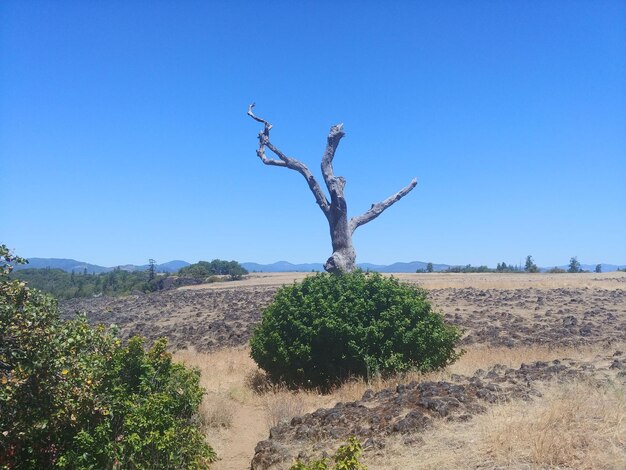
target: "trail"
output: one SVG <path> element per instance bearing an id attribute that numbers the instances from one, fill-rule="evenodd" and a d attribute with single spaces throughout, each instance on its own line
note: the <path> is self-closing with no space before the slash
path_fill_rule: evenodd
<path id="1" fill-rule="evenodd" d="M 254 455 L 255 446 L 258 442 L 267 438 L 269 434 L 267 427 L 266 413 L 261 406 L 257 405 L 238 403 L 237 407 L 234 413 L 231 426 L 227 432 L 223 435 L 221 449 L 219 453 L 219 460 L 211 468 L 215 470 L 244 470 L 250 468 L 250 463 Z"/>

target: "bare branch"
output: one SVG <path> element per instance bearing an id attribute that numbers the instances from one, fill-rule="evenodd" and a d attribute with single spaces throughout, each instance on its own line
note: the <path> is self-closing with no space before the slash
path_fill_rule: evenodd
<path id="1" fill-rule="evenodd" d="M 330 210 L 330 204 L 317 181 L 305 164 L 293 158 L 287 156 L 271 143 L 269 133 L 273 126 L 267 121 L 254 115 L 252 108 L 256 105 L 253 103 L 249 105 L 247 114 L 256 121 L 264 124 L 264 129 L 258 135 L 259 143 L 259 147 L 256 152 L 258 156 L 264 164 L 274 166 L 285 167 L 298 172 L 304 177 L 319 206 L 327 217 Z M 268 158 L 265 153 L 266 147 L 279 158 L 279 160 Z"/>
<path id="2" fill-rule="evenodd" d="M 327 139 L 327 145 L 322 159 L 321 166 L 323 177 L 332 199 L 338 196 L 343 197 L 343 193 L 341 190 L 341 194 L 336 194 L 337 189 L 341 188 L 343 191 L 343 185 L 337 185 L 333 170 L 332 163 L 336 150 L 341 139 L 345 136 L 345 132 L 343 130 L 343 124 L 338 124 L 331 127 Z"/>
<path id="3" fill-rule="evenodd" d="M 255 103 L 251 103 L 248 108 L 248 110 L 247 114 L 253 118 L 255 120 L 264 124 L 268 132 L 272 127 L 272 125 L 265 120 L 261 118 L 260 118 L 253 114 L 252 110 L 255 106 Z"/>
<path id="4" fill-rule="evenodd" d="M 385 210 L 410 192 L 417 184 L 417 179 L 413 179 L 409 184 L 397 193 L 393 195 L 381 202 L 372 205 L 370 209 L 361 215 L 351 218 L 349 224 L 349 230 L 351 234 L 360 226 L 371 221 L 380 215 Z"/>

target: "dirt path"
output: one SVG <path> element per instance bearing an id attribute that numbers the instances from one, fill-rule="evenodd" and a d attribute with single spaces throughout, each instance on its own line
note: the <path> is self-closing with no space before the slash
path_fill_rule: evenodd
<path id="1" fill-rule="evenodd" d="M 228 434 L 224 436 L 222 443 L 222 452 L 219 454 L 220 460 L 213 465 L 211 469 L 218 470 L 225 470 L 244 469 L 249 468 L 256 444 L 260 441 L 267 439 L 268 434 L 265 411 L 259 406 L 248 404 L 238 404 L 233 416 L 231 428 L 228 430 Z"/>

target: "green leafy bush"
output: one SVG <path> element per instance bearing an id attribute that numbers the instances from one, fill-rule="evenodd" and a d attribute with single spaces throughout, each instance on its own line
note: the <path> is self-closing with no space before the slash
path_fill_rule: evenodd
<path id="1" fill-rule="evenodd" d="M 59 320 L 56 302 L 52 297 L 29 288 L 21 281 L 7 279 L 9 254 L 5 246 L 0 246 L 1 271 L 0 276 L 0 468 L 13 469 L 69 468 L 76 469 L 204 468 L 216 457 L 199 429 L 196 413 L 204 392 L 199 385 L 199 372 L 173 363 L 164 340 L 160 340 L 148 351 L 144 350 L 142 339 L 136 337 L 123 346 L 111 330 L 89 327 L 84 316 L 72 321 Z"/>
<path id="2" fill-rule="evenodd" d="M 316 460 L 305 463 L 298 459 L 288 470 L 367 470 L 367 467 L 358 460 L 362 452 L 362 447 L 360 442 L 354 437 L 350 437 L 347 444 L 340 447 L 332 458 L 334 465 L 330 466 L 330 459 L 324 459 Z"/>
<path id="3" fill-rule="evenodd" d="M 289 386 L 319 387 L 326 389 L 351 376 L 369 377 L 373 374 L 385 375 L 410 370 L 428 371 L 444 367 L 459 357 L 454 348 L 462 333 L 456 327 L 446 324 L 440 314 L 433 311 L 424 291 L 413 286 L 402 284 L 393 278 L 358 271 L 339 275 L 322 273 L 306 278 L 303 282 L 279 288 L 273 301 L 263 313 L 261 323 L 255 328 L 251 340 L 251 356 L 272 380 L 284 382 Z"/>

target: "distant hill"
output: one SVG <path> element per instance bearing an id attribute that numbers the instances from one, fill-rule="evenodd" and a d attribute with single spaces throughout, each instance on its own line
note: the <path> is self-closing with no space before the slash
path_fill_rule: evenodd
<path id="1" fill-rule="evenodd" d="M 602 272 L 611 272 L 626 268 L 626 265 L 618 265 L 601 263 Z M 595 272 L 596 265 L 585 264 L 581 264 L 581 269 L 584 271 Z M 569 265 L 561 265 L 555 267 L 562 269 L 566 271 L 569 269 Z M 542 267 L 540 270 L 542 272 L 548 271 L 554 267 Z"/>
<path id="2" fill-rule="evenodd" d="M 240 264 L 250 272 L 299 272 L 322 271 L 324 270 L 322 263 L 315 263 L 295 264 L 285 261 L 281 261 L 271 264 L 261 264 L 250 262 Z M 368 263 L 357 263 L 358 268 L 365 270 L 387 273 L 415 273 L 418 269 L 425 270 L 428 263 L 417 261 L 406 263 L 399 262 L 389 265 L 379 265 Z M 434 271 L 442 271 L 449 268 L 449 265 L 441 264 L 433 264 Z"/>
<path id="3" fill-rule="evenodd" d="M 109 272 L 117 268 L 128 271 L 143 271 L 148 269 L 149 265 L 128 265 L 109 267 L 105 267 L 71 259 L 47 258 L 28 258 L 29 263 L 25 265 L 17 265 L 13 268 L 16 270 L 31 268 L 40 269 L 60 269 L 67 272 L 72 272 L 81 273 L 85 271 L 90 274 L 97 274 Z M 189 265 L 190 263 L 180 260 L 176 260 L 156 265 L 157 272 L 176 272 L 181 268 Z"/>
<path id="4" fill-rule="evenodd" d="M 251 262 L 240 263 L 242 266 L 250 272 L 300 272 L 323 271 L 323 263 L 313 263 L 295 264 L 285 261 L 268 264 L 262 264 Z M 414 273 L 418 270 L 426 270 L 427 263 L 420 261 L 414 261 L 410 262 L 398 262 L 388 265 L 381 265 L 369 263 L 357 263 L 357 266 L 363 270 L 368 271 L 366 270 L 384 273 Z M 624 269 L 625 266 L 610 264 L 601 264 L 602 268 L 602 272 L 611 272 L 620 269 Z M 437 264 L 433 263 L 433 271 L 440 272 L 459 265 Z M 596 265 L 582 264 L 581 268 L 586 271 L 594 272 Z M 548 271 L 552 266 L 539 268 L 543 272 Z M 557 266 L 562 269 L 567 270 L 569 266 Z"/>
<path id="5" fill-rule="evenodd" d="M 15 265 L 13 269 L 17 270 L 30 268 L 39 269 L 43 269 L 47 268 L 54 269 L 60 269 L 67 272 L 73 271 L 77 273 L 83 272 L 86 269 L 89 274 L 94 273 L 98 274 L 112 270 L 114 268 L 108 268 L 71 259 L 45 258 L 28 258 L 29 263 L 24 265 Z"/>
<path id="6" fill-rule="evenodd" d="M 361 269 L 366 270 L 375 271 L 383 273 L 413 273 L 419 270 L 425 271 L 428 263 L 419 261 L 413 261 L 411 262 L 397 262 L 390 265 L 378 265 L 367 263 L 357 264 Z M 446 270 L 452 266 L 445 264 L 433 264 L 433 270 L 436 272 Z"/>
<path id="7" fill-rule="evenodd" d="M 607 264 L 601 263 L 602 271 L 603 272 L 609 272 L 616 271 L 619 269 L 625 269 L 626 265 L 621 265 Z M 584 264 L 580 266 L 584 270 L 592 271 L 592 273 L 595 269 L 596 265 L 588 265 Z"/>
<path id="8" fill-rule="evenodd" d="M 190 265 L 190 263 L 182 260 L 175 260 L 157 265 L 159 272 L 176 272 L 182 268 Z"/>
<path id="9" fill-rule="evenodd" d="M 175 260 L 156 265 L 157 272 L 166 272 L 170 273 L 179 271 L 181 268 L 191 265 L 187 262 L 182 260 Z M 148 264 L 139 266 L 129 265 L 127 267 L 135 269 L 126 269 L 128 270 L 146 270 L 150 267 Z M 121 269 L 125 269 L 123 265 Z"/>
<path id="10" fill-rule="evenodd" d="M 15 266 L 16 270 L 28 268 L 51 269 L 59 269 L 69 272 L 83 273 L 86 268 L 88 273 L 96 274 L 109 272 L 116 268 L 128 271 L 143 271 L 148 269 L 149 265 L 128 265 L 109 267 L 105 267 L 71 259 L 47 258 L 29 258 L 29 264 Z M 262 264 L 251 262 L 239 263 L 250 272 L 301 272 L 324 271 L 322 263 L 312 263 L 294 264 L 287 261 L 280 261 L 270 264 Z M 389 265 L 380 265 L 369 263 L 359 263 L 358 267 L 365 270 L 387 273 L 413 273 L 419 270 L 426 270 L 427 263 L 420 261 L 398 262 Z M 191 264 L 182 260 L 174 260 L 164 263 L 156 264 L 157 272 L 175 272 Z M 602 272 L 610 272 L 625 268 L 626 265 L 620 265 L 601 263 Z M 432 264 L 435 272 L 445 271 L 453 265 L 444 264 Z M 594 272 L 596 265 L 584 264 L 580 267 L 586 271 Z M 539 268 L 543 273 L 553 267 L 549 266 Z M 562 265 L 557 267 L 567 270 L 569 265 Z"/>
<path id="11" fill-rule="evenodd" d="M 261 264 L 250 262 L 241 263 L 241 266 L 250 272 L 300 272 L 323 271 L 324 269 L 322 263 L 293 264 L 286 261 L 280 261 L 270 264 Z"/>

